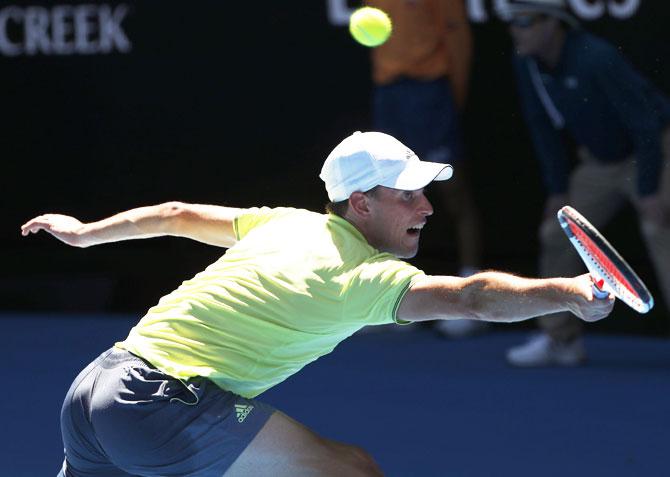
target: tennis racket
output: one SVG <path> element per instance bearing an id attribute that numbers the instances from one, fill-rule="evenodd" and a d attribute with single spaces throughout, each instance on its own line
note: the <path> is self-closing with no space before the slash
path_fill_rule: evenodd
<path id="1" fill-rule="evenodd" d="M 557 213 L 559 223 L 587 267 L 594 281 L 594 297 L 604 299 L 611 293 L 632 308 L 640 313 L 647 313 L 653 306 L 654 300 L 644 283 L 622 257 L 598 231 L 593 225 L 574 209 L 568 206 L 564 206 Z"/>

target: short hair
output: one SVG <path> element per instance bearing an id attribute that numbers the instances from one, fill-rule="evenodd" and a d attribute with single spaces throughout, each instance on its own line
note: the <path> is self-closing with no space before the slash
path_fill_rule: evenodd
<path id="1" fill-rule="evenodd" d="M 326 213 L 330 213 L 344 218 L 348 210 L 349 206 L 349 198 L 341 201 L 333 202 L 328 202 L 325 206 Z M 371 189 L 363 193 L 365 194 L 374 197 L 379 189 L 380 186 L 376 186 Z"/>
<path id="2" fill-rule="evenodd" d="M 333 214 L 341 217 L 345 216 L 348 209 L 349 204 L 347 199 L 341 201 L 335 202 L 329 202 L 325 204 L 325 209 L 327 213 Z"/>

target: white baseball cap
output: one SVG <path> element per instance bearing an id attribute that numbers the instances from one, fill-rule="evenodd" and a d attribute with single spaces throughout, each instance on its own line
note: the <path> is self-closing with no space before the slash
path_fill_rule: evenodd
<path id="1" fill-rule="evenodd" d="M 400 190 L 419 190 L 435 180 L 442 181 L 453 177 L 453 168 L 449 164 L 421 161 L 412 150 L 390 135 L 378 132 L 363 132 L 357 131 L 337 145 L 325 160 L 319 177 L 323 180 L 330 200 L 336 202 L 347 200 L 354 191 L 365 192 L 379 185 Z"/>

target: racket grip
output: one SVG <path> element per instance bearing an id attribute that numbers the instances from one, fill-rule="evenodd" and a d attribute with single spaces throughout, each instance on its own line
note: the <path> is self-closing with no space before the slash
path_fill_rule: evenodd
<path id="1" fill-rule="evenodd" d="M 596 299 L 605 299 L 609 297 L 609 292 L 606 291 L 601 289 L 595 284 L 594 283 L 592 287 L 593 289 L 593 294 Z"/>

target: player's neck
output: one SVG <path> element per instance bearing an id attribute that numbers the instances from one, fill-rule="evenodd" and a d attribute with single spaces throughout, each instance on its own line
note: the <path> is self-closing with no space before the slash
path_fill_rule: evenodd
<path id="1" fill-rule="evenodd" d="M 356 216 L 349 211 L 342 217 L 353 226 L 365 238 L 368 243 L 370 243 L 370 240 L 367 233 L 366 234 L 366 229 L 364 225 L 361 221 L 356 218 Z"/>

